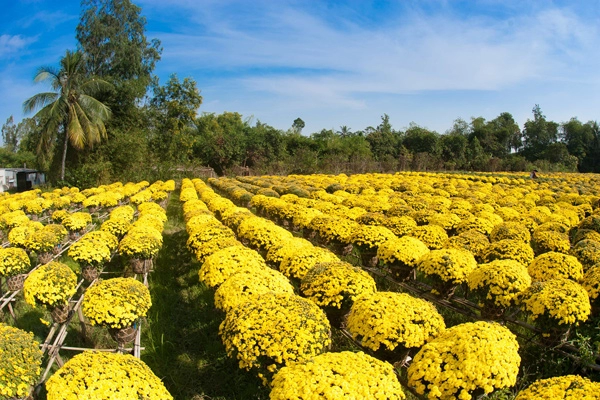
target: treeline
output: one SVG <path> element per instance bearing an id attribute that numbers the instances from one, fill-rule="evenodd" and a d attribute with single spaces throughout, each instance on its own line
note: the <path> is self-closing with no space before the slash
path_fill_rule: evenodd
<path id="1" fill-rule="evenodd" d="M 163 49 L 157 39 L 148 40 L 145 35 L 145 20 L 139 8 L 128 0 L 83 0 L 80 20 L 76 33 L 78 49 L 65 51 L 58 68 L 46 67 L 38 70 L 37 80 L 49 79 L 53 92 L 37 94 L 24 102 L 24 108 L 37 113 L 17 123 L 10 117 L 2 127 L 3 146 L 0 150 L 0 167 L 35 167 L 47 172 L 48 177 L 54 184 L 69 184 L 85 187 L 116 181 L 151 180 L 196 175 L 199 167 L 209 166 L 218 174 L 360 173 L 369 171 L 428 170 L 527 171 L 525 170 L 600 172 L 600 126 L 594 121 L 583 123 L 576 118 L 560 123 L 548 120 L 536 104 L 532 116 L 521 129 L 510 113 L 502 113 L 494 119 L 473 118 L 469 121 L 458 119 L 443 135 L 414 124 L 403 130 L 394 130 L 387 114 L 382 115 L 380 123 L 356 132 L 345 126 L 309 134 L 302 131 L 305 125 L 301 118 L 292 121 L 289 129 L 281 130 L 231 111 L 220 114 L 200 113 L 202 97 L 195 81 L 190 78 L 180 79 L 174 74 L 163 85 L 153 73 Z"/>

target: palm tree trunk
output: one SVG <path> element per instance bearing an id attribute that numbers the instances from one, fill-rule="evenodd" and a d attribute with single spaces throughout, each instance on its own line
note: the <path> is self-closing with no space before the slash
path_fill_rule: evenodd
<path id="1" fill-rule="evenodd" d="M 61 172 L 61 181 L 64 181 L 65 172 L 66 158 L 68 142 L 67 124 L 64 124 L 64 134 L 65 136 L 64 145 L 62 157 Z"/>

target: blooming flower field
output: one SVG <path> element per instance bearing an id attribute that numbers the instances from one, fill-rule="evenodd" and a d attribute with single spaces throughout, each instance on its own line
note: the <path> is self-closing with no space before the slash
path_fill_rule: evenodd
<path id="1" fill-rule="evenodd" d="M 598 394 L 600 339 L 600 179 L 594 175 L 556 174 L 532 181 L 519 174 L 462 174 L 400 173 L 390 174 L 237 177 L 182 180 L 179 195 L 186 233 L 182 240 L 199 267 L 194 276 L 212 294 L 215 309 L 222 315 L 218 335 L 226 352 L 242 370 L 259 378 L 274 399 L 398 398 L 467 399 L 486 395 L 495 398 L 566 398 L 584 387 Z M 137 325 L 157 301 L 147 291 L 151 261 L 161 254 L 167 217 L 164 210 L 175 181 L 119 185 L 84 190 L 62 189 L 47 193 L 36 191 L 0 197 L 0 229 L 7 240 L 0 252 L 0 275 L 5 279 L 25 275 L 24 299 L 33 306 L 52 310 L 58 304 L 74 305 L 73 298 L 82 298 L 82 315 L 88 323 L 113 331 Z M 143 363 L 126 358 L 110 358 L 115 368 L 95 368 L 92 355 L 81 356 L 50 377 L 48 398 L 61 398 L 56 391 L 84 394 L 88 374 L 103 374 L 97 390 L 105 399 L 132 391 L 142 398 L 170 398 L 163 385 Z M 64 264 L 41 268 L 41 253 L 51 253 L 62 246 L 69 247 L 64 255 L 77 264 L 74 275 Z M 132 364 L 151 385 L 128 385 L 122 368 Z M 122 263 L 121 276 L 98 276 L 116 255 Z M 352 341 L 353 353 L 337 351 L 340 336 Z M 19 386 L 19 394 L 34 386 L 38 376 Z"/>

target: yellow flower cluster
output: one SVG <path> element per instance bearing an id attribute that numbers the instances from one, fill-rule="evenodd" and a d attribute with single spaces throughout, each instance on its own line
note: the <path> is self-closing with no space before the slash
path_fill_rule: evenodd
<path id="1" fill-rule="evenodd" d="M 509 239 L 504 239 L 491 243 L 483 252 L 482 257 L 484 262 L 490 262 L 499 259 L 511 259 L 517 261 L 526 266 L 528 266 L 533 260 L 535 255 L 533 250 L 530 245 L 519 240 Z"/>
<path id="2" fill-rule="evenodd" d="M 145 225 L 141 225 L 131 229 L 120 242 L 118 248 L 119 254 L 130 258 L 149 259 L 155 256 L 162 247 L 163 243 L 162 233 L 151 226 Z"/>
<path id="3" fill-rule="evenodd" d="M 34 340 L 33 334 L 11 326 L 0 323 L 0 370 L 0 399 L 7 400 L 27 397 L 41 372 L 42 354 L 38 342 Z"/>
<path id="4" fill-rule="evenodd" d="M 264 250 L 268 251 L 268 249 L 280 242 L 293 237 L 292 233 L 283 228 L 276 225 L 270 221 L 259 217 L 251 217 L 243 220 L 240 224 L 237 231 L 238 237 L 249 242 L 250 246 L 259 250 Z"/>
<path id="5" fill-rule="evenodd" d="M 587 270 L 584 275 L 582 282 L 582 286 L 586 289 L 591 300 L 597 300 L 600 294 L 600 265 L 595 265 Z"/>
<path id="6" fill-rule="evenodd" d="M 53 261 L 40 267 L 29 274 L 24 283 L 23 289 L 25 301 L 33 307 L 40 305 L 50 308 L 67 304 L 68 299 L 75 294 L 77 286 L 77 276 L 68 266 L 62 263 Z"/>
<path id="7" fill-rule="evenodd" d="M 506 239 L 519 240 L 525 243 L 529 243 L 531 239 L 531 234 L 527 227 L 520 223 L 515 221 L 508 221 L 497 225 L 494 227 L 490 235 L 491 241 L 496 242 L 500 240 Z"/>
<path id="8" fill-rule="evenodd" d="M 90 236 L 91 232 L 86 234 L 77 241 L 71 245 L 68 251 L 68 255 L 80 264 L 80 266 L 89 265 L 98 268 L 110 260 L 112 251 L 111 247 L 112 247 L 117 239 L 116 237 L 108 232 L 104 231 L 104 235 L 96 233 Z"/>
<path id="9" fill-rule="evenodd" d="M 529 274 L 535 281 L 543 281 L 558 278 L 562 278 L 571 279 L 575 281 L 580 281 L 583 277 L 583 267 L 576 257 L 558 252 L 550 251 L 537 256 L 528 267 Z"/>
<path id="10" fill-rule="evenodd" d="M 71 214 L 65 209 L 60 209 L 55 211 L 54 211 L 51 216 L 51 218 L 54 222 L 59 223 L 63 223 L 61 222 Z"/>
<path id="11" fill-rule="evenodd" d="M 476 260 L 481 261 L 485 250 L 489 247 L 490 242 L 486 236 L 480 232 L 475 230 L 469 230 L 449 238 L 444 244 L 443 248 L 455 248 L 464 249 L 472 252 L 476 259 Z"/>
<path id="12" fill-rule="evenodd" d="M 428 399 L 471 399 L 474 392 L 480 390 L 487 394 L 497 389 L 510 387 L 515 384 L 521 360 L 518 351 L 519 346 L 514 335 L 506 328 L 496 323 L 480 321 L 473 323 L 466 323 L 455 326 L 440 333 L 436 338 L 425 344 L 415 357 L 408 369 L 408 385 L 412 387 L 420 394 L 427 394 Z"/>
<path id="13" fill-rule="evenodd" d="M 64 219 L 63 218 L 62 224 L 71 232 L 76 232 L 81 231 L 87 227 L 88 225 L 92 223 L 92 218 L 90 214 L 85 212 L 74 212 Z"/>
<path id="14" fill-rule="evenodd" d="M 0 248 L 0 276 L 9 277 L 25 273 L 30 269 L 31 263 L 28 255 L 22 248 L 9 247 L 7 248 Z"/>
<path id="15" fill-rule="evenodd" d="M 244 269 L 228 277 L 216 290 L 214 300 L 216 308 L 227 312 L 238 305 L 250 300 L 252 296 L 269 292 L 294 294 L 294 288 L 286 277 L 278 271 L 268 268 L 253 268 L 249 269 Z"/>
<path id="16" fill-rule="evenodd" d="M 121 329 L 132 325 L 140 318 L 145 316 L 152 303 L 148 288 L 142 283 L 132 278 L 111 278 L 113 279 L 104 280 L 97 284 L 90 287 L 86 292 L 82 305 L 82 310 L 85 316 L 90 319 L 92 325 L 103 325 L 112 328 Z"/>
<path id="17" fill-rule="evenodd" d="M 511 260 L 495 260 L 487 264 L 481 264 L 468 275 L 468 286 L 478 299 L 481 306 L 484 307 L 489 306 L 503 308 L 507 308 L 514 304 L 514 297 L 528 288 L 531 283 L 531 278 L 527 272 L 527 268 L 517 261 Z"/>
<path id="18" fill-rule="evenodd" d="M 218 250 L 206 258 L 200 269 L 199 274 L 200 281 L 212 288 L 216 288 L 232 275 L 237 272 L 245 270 L 251 270 L 268 268 L 265 261 L 256 251 L 240 245 L 234 245 Z"/>
<path id="19" fill-rule="evenodd" d="M 21 225 L 15 227 L 10 230 L 8 234 L 8 239 L 11 245 L 19 247 L 26 248 L 27 240 L 31 234 L 43 228 L 43 224 L 38 221 L 31 221 L 27 220 L 27 222 Z"/>
<path id="20" fill-rule="evenodd" d="M 600 243 L 592 239 L 584 239 L 576 243 L 570 250 L 570 254 L 576 257 L 586 269 L 600 262 Z"/>
<path id="21" fill-rule="evenodd" d="M 412 348 L 418 348 L 435 337 L 446 328 L 443 318 L 437 311 L 434 305 L 425 300 L 413 297 L 405 293 L 385 292 L 378 292 L 357 298 L 351 308 L 347 318 L 347 328 L 354 338 L 360 340 L 362 345 L 375 351 L 382 346 L 389 350 L 393 350 L 400 346 L 405 349 Z"/>
<path id="22" fill-rule="evenodd" d="M 515 399 L 516 400 L 596 400 L 600 398 L 600 383 L 591 381 L 587 378 L 576 375 L 569 375 L 537 380 L 525 389 L 519 392 Z"/>
<path id="23" fill-rule="evenodd" d="M 319 263 L 336 262 L 341 260 L 332 252 L 325 248 L 310 246 L 301 246 L 299 247 L 291 248 L 283 258 L 279 266 L 279 270 L 286 276 L 289 278 L 303 279 L 307 272 Z"/>
<path id="24" fill-rule="evenodd" d="M 477 263 L 472 253 L 466 250 L 460 249 L 442 249 L 440 250 L 434 250 L 426 254 L 420 258 L 417 264 L 417 270 L 429 276 L 437 277 L 444 282 L 459 284 L 466 282 L 469 274 L 477 268 Z"/>
<path id="25" fill-rule="evenodd" d="M 430 249 L 434 250 L 441 249 L 448 239 L 448 236 L 446 232 L 443 227 L 433 224 L 435 225 L 429 225 L 419 226 L 415 228 L 411 231 L 410 236 L 420 240 Z"/>
<path id="26" fill-rule="evenodd" d="M 591 307 L 587 292 L 580 284 L 567 279 L 559 278 L 542 282 L 533 283 L 528 289 L 519 296 L 519 300 L 524 310 L 531 314 L 533 320 L 540 319 L 541 328 L 544 329 L 549 326 L 577 324 L 587 320 L 591 312 Z"/>
<path id="27" fill-rule="evenodd" d="M 571 247 L 569 239 L 567 234 L 549 230 L 544 231 L 536 230 L 532 236 L 531 246 L 536 254 L 542 254 L 548 252 L 553 252 L 568 253 Z"/>
<path id="28" fill-rule="evenodd" d="M 403 236 L 405 237 L 395 238 L 382 243 L 377 250 L 377 257 L 385 264 L 399 266 L 405 266 L 411 268 L 416 267 L 417 261 L 426 254 L 430 252 L 429 248 L 420 240 L 410 236 Z"/>
<path id="29" fill-rule="evenodd" d="M 376 284 L 372 277 L 365 271 L 346 262 L 340 261 L 330 262 L 318 263 L 305 274 L 301 281 L 300 290 L 304 296 L 308 298 L 321 307 L 331 307 L 339 309 L 347 310 L 359 296 L 373 294 L 376 290 Z"/>
<path id="30" fill-rule="evenodd" d="M 257 371 L 264 384 L 268 384 L 272 376 L 279 368 L 290 363 L 301 362 L 327 351 L 331 343 L 329 322 L 323 311 L 313 303 L 296 295 L 270 292 L 258 295 L 234 308 L 229 311 L 220 326 L 219 333 L 229 356 L 238 359 L 240 368 L 248 370 L 253 369 Z"/>
<path id="31" fill-rule="evenodd" d="M 295 253 L 296 249 L 303 247 L 313 247 L 312 243 L 306 239 L 297 237 L 292 237 L 275 245 L 271 246 L 266 255 L 265 260 L 270 264 L 277 268 L 279 268 L 281 261 L 286 257 L 294 253 Z"/>
<path id="32" fill-rule="evenodd" d="M 280 369 L 273 379 L 270 400 L 303 400 L 374 399 L 402 400 L 406 397 L 397 379 L 392 365 L 361 352 L 353 352 L 345 351 L 337 353 L 330 352 L 319 355 L 307 361 L 291 364 Z"/>
<path id="33" fill-rule="evenodd" d="M 461 221 L 457 226 L 457 232 L 460 233 L 469 230 L 474 229 L 486 235 L 488 235 L 492 232 L 494 228 L 494 224 L 489 219 L 480 217 L 471 217 Z M 502 222 L 501 217 L 499 222 Z"/>
<path id="34" fill-rule="evenodd" d="M 382 243 L 397 237 L 387 228 L 382 226 L 364 225 L 359 225 L 358 229 L 356 229 L 350 238 L 351 242 L 361 250 L 364 251 L 377 251 L 377 249 Z"/>
<path id="35" fill-rule="evenodd" d="M 162 400 L 172 400 L 173 398 L 166 389 L 162 382 L 142 360 L 128 354 L 93 352 L 84 352 L 75 356 L 48 379 L 46 386 L 48 400 L 76 399 L 99 400 L 143 399 Z"/>

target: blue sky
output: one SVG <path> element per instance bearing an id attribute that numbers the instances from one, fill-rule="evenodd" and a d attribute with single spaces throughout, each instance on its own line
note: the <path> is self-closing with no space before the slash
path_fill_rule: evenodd
<path id="1" fill-rule="evenodd" d="M 147 20 L 147 38 L 160 38 L 164 50 L 155 72 L 164 83 L 171 73 L 195 79 L 204 99 L 200 112 L 234 111 L 285 131 L 298 116 L 306 122 L 305 134 L 347 125 L 354 131 L 377 125 L 385 112 L 394 128 L 403 129 L 413 122 L 442 133 L 451 127 L 456 118 L 484 117 L 491 120 L 503 112 L 511 112 L 521 127 L 538 103 L 547 118 L 560 123 L 576 116 L 582 121 L 600 120 L 600 0 L 574 1 L 504 1 L 400 0 L 396 1 L 238 0 L 136 0 Z M 0 28 L 0 124 L 12 114 L 18 122 L 22 117 L 21 105 L 29 96 L 47 89 L 31 80 L 40 65 L 57 65 L 65 50 L 76 48 L 75 30 L 79 17 L 79 1 L 25 0 L 0 0 L 3 12 Z"/>

